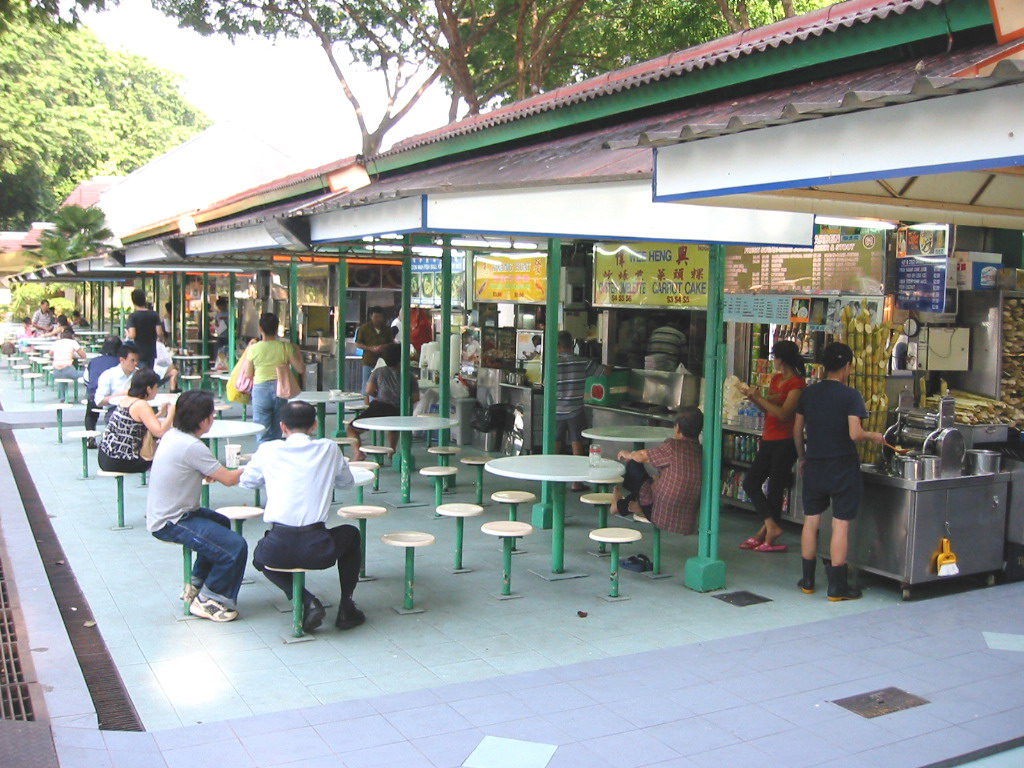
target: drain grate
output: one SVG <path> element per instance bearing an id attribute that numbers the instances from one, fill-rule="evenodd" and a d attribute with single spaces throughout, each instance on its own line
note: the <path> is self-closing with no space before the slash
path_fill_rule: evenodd
<path id="1" fill-rule="evenodd" d="M 13 615 L 4 574 L 2 561 L 0 564 L 0 719 L 22 721 L 34 720 L 28 685 L 25 680 L 21 664 Z"/>
<path id="2" fill-rule="evenodd" d="M 762 603 L 771 602 L 771 599 L 748 591 L 737 591 L 733 592 L 714 595 L 713 597 L 736 607 L 745 607 Z"/>
<path id="3" fill-rule="evenodd" d="M 898 688 L 889 687 L 832 701 L 836 704 L 856 714 L 868 719 L 885 715 L 923 705 L 929 703 L 929 701 Z"/>

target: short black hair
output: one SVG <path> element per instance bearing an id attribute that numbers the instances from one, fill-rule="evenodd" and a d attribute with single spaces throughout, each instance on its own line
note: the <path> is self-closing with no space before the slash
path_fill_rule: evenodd
<path id="1" fill-rule="evenodd" d="M 136 371 L 133 375 L 130 382 L 127 394 L 132 397 L 142 398 L 146 395 L 149 388 L 160 383 L 160 376 L 147 367 Z"/>
<path id="2" fill-rule="evenodd" d="M 558 332 L 557 341 L 558 349 L 572 349 L 575 341 L 572 335 L 569 331 L 563 330 Z"/>
<path id="3" fill-rule="evenodd" d="M 193 390 L 182 393 L 177 400 L 173 424 L 175 428 L 183 432 L 194 435 L 198 430 L 201 423 L 214 413 L 214 398 L 211 392 L 204 390 Z"/>
<path id="4" fill-rule="evenodd" d="M 675 421 L 675 425 L 684 437 L 694 440 L 698 438 L 702 431 L 704 418 L 703 414 L 696 406 L 685 406 L 679 410 Z"/>
<path id="5" fill-rule="evenodd" d="M 106 355 L 111 356 L 118 355 L 122 344 L 121 339 L 114 335 L 109 335 L 104 338 L 100 351 L 101 355 Z"/>
<path id="6" fill-rule="evenodd" d="M 305 432 L 312 428 L 316 420 L 316 410 L 312 405 L 304 401 L 299 400 L 286 402 L 281 408 L 279 414 L 279 421 L 290 430 Z"/>
<path id="7" fill-rule="evenodd" d="M 76 317 L 80 317 L 82 313 L 77 309 L 76 309 L 72 311 L 71 315 L 73 318 Z"/>
<path id="8" fill-rule="evenodd" d="M 164 307 L 170 313 L 172 305 L 171 302 L 165 302 Z"/>
<path id="9" fill-rule="evenodd" d="M 140 350 L 137 345 L 130 341 L 122 343 L 118 351 L 118 357 L 121 359 L 125 359 L 132 353 L 139 355 Z"/>
<path id="10" fill-rule="evenodd" d="M 227 297 L 220 296 L 216 300 L 216 307 L 219 309 L 227 309 L 228 305 L 228 301 Z"/>
<path id="11" fill-rule="evenodd" d="M 389 344 L 384 346 L 381 352 L 381 356 L 388 367 L 395 367 L 399 365 L 401 357 L 401 349 L 400 345 L 394 344 Z"/>
<path id="12" fill-rule="evenodd" d="M 61 334 L 61 339 L 75 339 L 75 332 L 70 326 L 66 326 L 63 330 Z"/>
<path id="13" fill-rule="evenodd" d="M 40 307 L 45 304 L 45 305 L 49 306 L 49 301 L 45 298 L 40 301 Z"/>
<path id="14" fill-rule="evenodd" d="M 268 312 L 260 315 L 259 322 L 259 328 L 264 333 L 272 336 L 277 335 L 279 326 L 279 319 L 277 315 L 273 313 Z"/>
<path id="15" fill-rule="evenodd" d="M 133 305 L 141 307 L 146 306 L 147 300 L 145 291 L 140 288 L 135 288 L 131 294 L 131 298 Z"/>
<path id="16" fill-rule="evenodd" d="M 840 370 L 853 361 L 854 356 L 851 348 L 846 344 L 839 342 L 833 342 L 826 346 L 822 354 L 822 362 L 827 373 L 832 373 Z"/>
<path id="17" fill-rule="evenodd" d="M 384 311 L 381 307 L 377 306 L 373 306 L 368 310 L 368 315 L 371 316 L 375 314 L 379 314 L 384 315 Z"/>
<path id="18" fill-rule="evenodd" d="M 19 321 L 23 324 L 27 324 L 31 322 L 31 319 L 28 317 L 24 317 Z"/>

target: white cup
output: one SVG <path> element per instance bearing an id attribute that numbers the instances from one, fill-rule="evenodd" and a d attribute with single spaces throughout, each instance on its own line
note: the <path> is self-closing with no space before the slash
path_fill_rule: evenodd
<path id="1" fill-rule="evenodd" d="M 329 389 L 329 395 L 330 399 L 335 400 L 340 400 L 343 395 L 343 390 L 337 389 Z"/>
<path id="2" fill-rule="evenodd" d="M 225 457 L 225 464 L 227 468 L 234 469 L 239 467 L 239 458 L 241 450 L 241 444 L 229 444 L 224 445 Z"/>

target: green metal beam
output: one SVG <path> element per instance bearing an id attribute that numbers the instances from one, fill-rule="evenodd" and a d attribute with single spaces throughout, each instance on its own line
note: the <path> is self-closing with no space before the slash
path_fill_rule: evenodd
<path id="1" fill-rule="evenodd" d="M 543 342 L 543 420 L 542 453 L 548 455 L 555 454 L 556 444 L 557 364 L 557 345 L 561 266 L 561 239 L 548 239 L 547 260 L 547 296 Z M 535 505 L 532 511 L 532 523 L 535 527 L 550 528 L 552 524 L 552 484 L 545 481 L 542 485 L 542 495 L 541 502 Z"/>
<path id="2" fill-rule="evenodd" d="M 289 263 L 288 282 L 288 306 L 289 328 L 289 338 L 292 344 L 297 344 L 298 338 L 297 320 L 298 263 L 293 256 Z"/>
<path id="3" fill-rule="evenodd" d="M 451 407 L 451 367 L 452 271 L 451 237 L 445 235 L 442 242 L 441 269 L 441 323 L 440 356 L 438 393 L 439 397 L 439 415 L 444 418 L 450 417 Z M 444 447 L 450 443 L 450 430 L 440 430 L 438 443 Z M 406 326 L 411 326 L 411 318 L 403 313 L 403 332 Z"/>
<path id="4" fill-rule="evenodd" d="M 228 310 L 228 369 L 233 370 L 236 360 L 236 354 L 237 340 L 236 336 L 237 316 L 236 299 L 235 295 L 236 291 L 236 277 L 234 273 L 229 273 Z"/>
<path id="5" fill-rule="evenodd" d="M 368 173 L 379 174 L 532 137 L 593 121 L 627 114 L 713 91 L 809 68 L 813 77 L 818 78 L 838 70 L 842 60 L 895 49 L 901 46 L 967 29 L 992 25 L 992 18 L 987 0 L 961 0 L 941 7 L 931 6 L 829 33 L 712 65 L 684 74 L 517 120 L 512 122 L 371 160 L 367 164 Z"/>
<path id="6" fill-rule="evenodd" d="M 335 315 L 335 331 L 336 349 L 335 353 L 336 365 L 336 389 L 345 390 L 346 340 L 346 325 L 348 282 L 348 264 L 342 258 L 336 266 L 337 294 L 337 303 Z M 339 427 L 342 420 L 343 407 L 339 404 Z"/>
<path id="7" fill-rule="evenodd" d="M 202 277 L 202 299 L 200 320 L 201 342 L 202 340 L 201 353 L 204 357 L 209 355 L 209 275 L 205 272 Z M 208 360 L 209 368 L 213 368 L 213 364 Z"/>

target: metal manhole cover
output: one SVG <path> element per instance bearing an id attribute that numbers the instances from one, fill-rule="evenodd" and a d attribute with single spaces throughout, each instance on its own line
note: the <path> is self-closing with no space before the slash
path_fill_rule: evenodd
<path id="1" fill-rule="evenodd" d="M 898 688 L 890 687 L 874 691 L 856 695 L 832 701 L 836 704 L 848 710 L 865 718 L 873 718 L 912 708 L 929 703 L 929 701 Z"/>
<path id="2" fill-rule="evenodd" d="M 760 603 L 771 602 L 771 599 L 748 591 L 736 591 L 712 596 L 735 607 L 744 607 Z"/>

